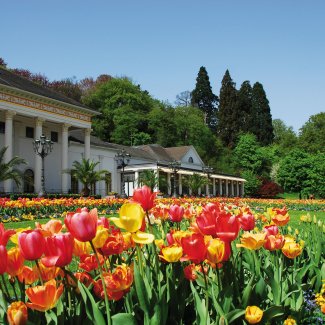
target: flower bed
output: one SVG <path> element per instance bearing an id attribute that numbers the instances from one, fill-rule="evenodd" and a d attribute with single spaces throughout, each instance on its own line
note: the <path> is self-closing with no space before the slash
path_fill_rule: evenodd
<path id="1" fill-rule="evenodd" d="M 71 203 L 57 201 L 58 208 L 64 206 L 64 228 L 61 220 L 52 220 L 45 224 L 36 224 L 35 229 L 6 230 L 0 223 L 0 270 L 1 278 L 0 319 L 8 320 L 10 324 L 36 323 L 81 323 L 86 319 L 95 324 L 258 324 L 319 324 L 323 321 L 324 301 L 321 296 L 325 277 L 324 247 L 325 243 L 322 227 L 306 219 L 304 228 L 293 236 L 289 234 L 290 214 L 285 206 L 280 208 L 263 205 L 263 213 L 254 213 L 246 200 L 200 199 L 171 199 L 155 200 L 155 196 L 148 188 L 144 187 L 135 191 L 133 201 L 115 200 L 111 202 L 86 200 Z M 18 209 L 47 205 L 53 207 L 53 203 L 44 200 L 42 204 L 20 202 Z M 118 216 L 99 216 L 99 211 L 111 210 L 113 203 L 115 209 L 120 207 Z M 79 209 L 75 211 L 77 205 L 92 207 Z M 9 249 L 8 239 L 15 245 Z"/>

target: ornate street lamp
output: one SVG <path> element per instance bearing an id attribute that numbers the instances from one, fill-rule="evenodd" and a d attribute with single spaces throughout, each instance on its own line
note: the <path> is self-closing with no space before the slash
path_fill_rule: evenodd
<path id="1" fill-rule="evenodd" d="M 207 196 L 209 196 L 210 195 L 209 190 L 210 180 L 210 176 L 213 172 L 213 168 L 209 166 L 203 166 L 202 169 L 203 172 L 207 174 L 208 182 L 207 192 Z"/>
<path id="2" fill-rule="evenodd" d="M 121 149 L 115 156 L 115 159 L 117 162 L 119 168 L 122 168 L 121 178 L 122 184 L 122 191 L 121 196 L 122 198 L 126 198 L 127 197 L 125 191 L 124 171 L 125 168 L 129 163 L 131 156 L 129 153 L 127 153 L 125 149 Z"/>
<path id="3" fill-rule="evenodd" d="M 171 162 L 168 165 L 169 168 L 172 169 L 174 177 L 173 191 L 173 195 L 171 196 L 176 197 L 177 197 L 176 185 L 176 181 L 177 173 L 180 168 L 181 164 L 181 162 L 175 160 Z"/>
<path id="4" fill-rule="evenodd" d="M 41 181 L 41 189 L 38 195 L 39 197 L 43 197 L 46 193 L 45 190 L 45 186 L 44 165 L 44 158 L 52 152 L 53 148 L 53 142 L 49 139 L 48 139 L 42 134 L 39 139 L 35 139 L 33 142 L 33 148 L 35 153 L 40 156 L 42 160 Z"/>

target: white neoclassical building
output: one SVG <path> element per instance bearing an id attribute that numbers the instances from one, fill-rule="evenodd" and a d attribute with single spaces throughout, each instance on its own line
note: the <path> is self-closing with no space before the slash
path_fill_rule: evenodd
<path id="1" fill-rule="evenodd" d="M 244 192 L 244 179 L 230 175 L 206 173 L 204 164 L 193 146 L 166 148 L 156 145 L 146 145 L 135 147 L 129 147 L 105 142 L 91 135 L 91 118 L 99 113 L 75 101 L 51 90 L 40 86 L 1 67 L 0 68 L 0 148 L 7 147 L 5 161 L 9 161 L 12 157 L 17 156 L 24 158 L 28 163 L 20 167 L 26 177 L 21 187 L 17 188 L 13 181 L 0 182 L 0 192 L 32 192 L 39 193 L 41 189 L 42 159 L 33 151 L 33 141 L 40 138 L 43 134 L 53 142 L 53 151 L 44 159 L 45 189 L 47 193 L 78 193 L 81 189 L 81 185 L 68 174 L 61 171 L 71 168 L 74 161 L 79 161 L 83 158 L 99 161 L 98 168 L 107 170 L 106 180 L 97 183 L 91 192 L 105 196 L 110 192 L 121 193 L 123 188 L 122 179 L 126 194 L 132 196 L 134 188 L 138 186 L 138 181 L 140 173 L 145 170 L 154 170 L 156 174 L 165 179 L 165 189 L 159 189 L 170 196 L 174 190 L 180 195 L 191 194 L 190 190 L 186 185 L 185 179 L 194 172 L 210 178 L 210 185 L 200 191 L 204 194 L 227 196 L 242 196 Z M 122 151 L 130 156 L 124 169 L 124 173 L 122 178 L 122 170 L 116 157 Z M 177 168 L 173 167 L 173 162 L 177 162 Z"/>

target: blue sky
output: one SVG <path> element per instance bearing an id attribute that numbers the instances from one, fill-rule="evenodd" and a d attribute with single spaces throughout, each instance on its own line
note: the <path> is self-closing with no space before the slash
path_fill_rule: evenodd
<path id="1" fill-rule="evenodd" d="M 127 76 L 150 92 L 153 97 L 174 103 L 177 94 L 186 90 L 193 90 L 200 66 L 206 66 L 213 90 L 218 95 L 224 73 L 227 68 L 239 88 L 243 80 L 250 80 L 252 84 L 257 81 L 262 82 L 270 103 L 272 118 L 279 118 L 297 131 L 312 115 L 325 111 L 325 1 L 261 0 L 232 1 L 206 0 L 139 0 L 101 1 L 65 0 L 45 1 L 33 0 L 25 1 L 11 0 L 1 2 L 0 37 L 0 57 L 4 58 L 9 67 L 19 67 L 46 74 L 51 80 L 73 77 L 80 79 L 105 73 L 115 76 Z"/>

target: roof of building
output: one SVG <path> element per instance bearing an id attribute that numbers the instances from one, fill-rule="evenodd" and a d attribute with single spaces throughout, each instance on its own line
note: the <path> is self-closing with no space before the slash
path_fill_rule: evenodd
<path id="1" fill-rule="evenodd" d="M 90 109 L 86 106 L 77 101 L 62 94 L 40 85 L 29 80 L 21 76 L 20 76 L 9 70 L 0 66 L 0 85 L 4 85 L 21 90 L 34 94 L 56 100 L 65 103 L 76 106 L 94 113 L 94 114 L 98 114 L 98 112 Z"/>
<path id="2" fill-rule="evenodd" d="M 132 157 L 136 157 L 145 159 L 153 161 L 168 162 L 175 160 L 180 160 L 188 151 L 191 147 L 190 146 L 178 147 L 165 148 L 157 144 L 144 145 L 140 146 L 125 146 L 108 142 L 103 141 L 96 137 L 91 135 L 90 139 L 90 143 L 96 146 L 100 146 L 116 150 L 120 150 L 125 149 Z M 80 143 L 84 143 L 84 135 L 83 130 L 79 129 L 69 131 L 69 140 L 75 141 Z"/>

